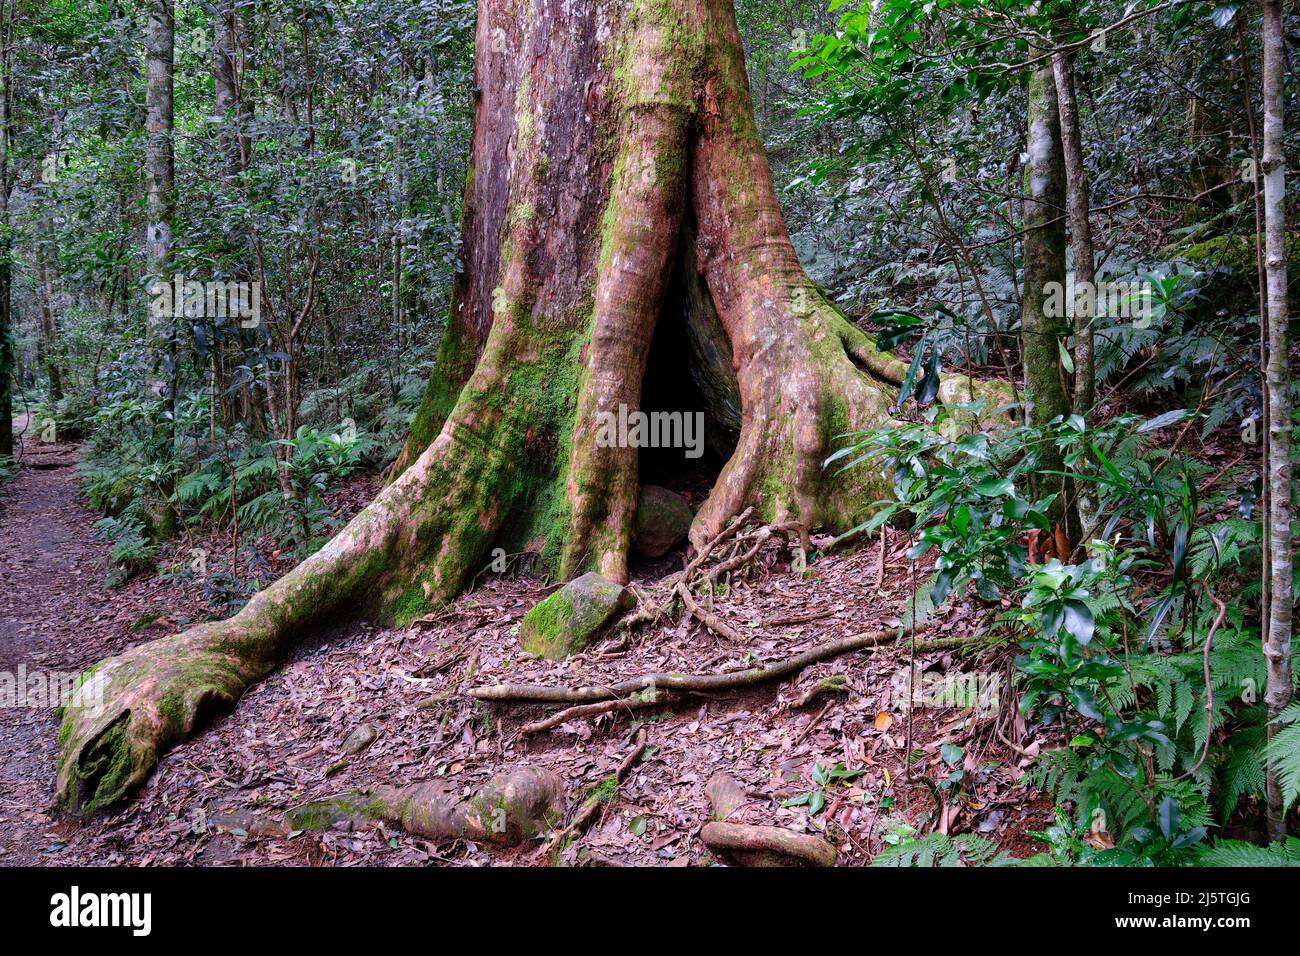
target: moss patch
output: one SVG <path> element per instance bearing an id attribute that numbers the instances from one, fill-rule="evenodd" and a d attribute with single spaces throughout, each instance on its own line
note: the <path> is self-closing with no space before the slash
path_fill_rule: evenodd
<path id="1" fill-rule="evenodd" d="M 558 659 L 578 651 L 590 644 L 607 624 L 634 604 L 634 599 L 627 589 L 594 573 L 589 573 L 573 581 L 538 604 L 524 616 L 520 629 L 520 641 L 525 650 L 552 659 Z"/>

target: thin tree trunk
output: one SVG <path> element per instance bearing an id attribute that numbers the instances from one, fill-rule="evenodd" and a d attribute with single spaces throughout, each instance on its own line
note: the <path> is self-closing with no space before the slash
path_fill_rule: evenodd
<path id="1" fill-rule="evenodd" d="M 49 260 L 56 246 L 51 214 L 47 211 L 41 223 L 41 236 L 36 253 L 39 289 L 38 294 L 40 325 L 40 358 L 47 374 L 50 402 L 60 402 L 63 398 L 62 374 L 59 361 L 59 339 L 55 314 L 53 276 Z"/>
<path id="2" fill-rule="evenodd" d="M 175 198 L 174 188 L 173 95 L 174 10 L 172 0 L 149 0 L 145 44 L 146 66 L 146 135 L 145 173 L 147 196 L 146 266 L 150 290 L 169 283 Z M 173 412 L 177 382 L 176 323 L 170 312 L 160 316 L 150 308 L 151 373 L 154 388 L 159 389 L 169 410 Z M 157 430 L 168 447 L 173 441 L 173 416 L 166 416 Z M 158 378 L 159 365 L 165 370 Z"/>
<path id="3" fill-rule="evenodd" d="M 1066 188 L 1056 87 L 1051 58 L 1044 59 L 1030 74 L 1027 102 L 1028 117 L 1027 148 L 1029 159 L 1025 172 L 1024 231 L 1024 285 L 1021 316 L 1021 333 L 1029 423 L 1043 427 L 1053 419 L 1070 413 L 1071 405 L 1060 354 L 1070 330 L 1064 308 L 1053 308 L 1052 285 L 1062 292 L 1053 301 L 1063 306 L 1066 275 L 1065 206 Z M 1061 560 L 1068 560 L 1069 529 L 1073 527 L 1067 481 L 1044 473 L 1039 494 L 1058 493 L 1049 513 L 1055 525 L 1056 551 Z M 1064 471 L 1063 458 L 1052 442 L 1039 445 L 1039 473 Z"/>
<path id="4" fill-rule="evenodd" d="M 15 375 L 13 344 L 11 332 L 12 252 L 9 211 L 10 178 L 9 165 L 12 100 L 11 54 L 13 35 L 13 6 L 11 0 L 0 0 L 0 457 L 11 457 L 14 450 L 12 391 Z"/>
<path id="5" fill-rule="evenodd" d="M 1053 56 L 1053 68 L 1060 122 L 1061 140 L 1066 180 L 1070 236 L 1076 287 L 1088 291 L 1076 299 L 1074 322 L 1075 343 L 1073 353 L 1074 371 L 1073 411 L 1082 416 L 1089 416 L 1095 399 L 1094 318 L 1096 295 L 1096 275 L 1094 250 L 1089 217 L 1090 191 L 1084 155 L 1075 88 L 1074 51 L 1060 51 Z"/>
<path id="6" fill-rule="evenodd" d="M 1285 110 L 1284 81 L 1285 46 L 1281 0 L 1263 0 L 1263 150 L 1261 166 L 1264 182 L 1265 246 L 1268 360 L 1265 375 L 1269 406 L 1267 465 L 1270 499 L 1265 519 L 1270 527 L 1271 588 L 1264 625 L 1264 652 L 1267 662 L 1266 701 L 1270 740 L 1278 729 L 1273 722 L 1292 700 L 1291 650 L 1293 613 L 1291 507 L 1292 485 L 1290 447 L 1291 412 L 1288 325 L 1287 270 L 1285 247 L 1287 224 L 1284 125 Z M 1271 769 L 1267 778 L 1268 828 L 1271 840 L 1282 840 L 1286 835 L 1286 809 L 1277 772 Z"/>

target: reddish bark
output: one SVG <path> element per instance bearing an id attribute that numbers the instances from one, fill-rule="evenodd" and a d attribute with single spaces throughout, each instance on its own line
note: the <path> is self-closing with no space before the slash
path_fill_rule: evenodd
<path id="1" fill-rule="evenodd" d="M 279 658 L 292 635 L 316 618 L 361 607 L 387 618 L 408 619 L 455 594 L 484 563 L 489 547 L 536 550 L 561 578 L 592 570 L 623 582 L 638 490 L 638 451 L 597 442 L 598 413 L 639 408 L 648 353 L 665 300 L 688 301 L 694 352 L 709 359 L 696 377 L 712 380 L 714 401 L 740 395 L 737 445 L 691 530 L 697 543 L 751 504 L 767 519 L 842 528 L 865 517 L 880 490 L 865 468 L 845 475 L 821 469 L 836 435 L 885 423 L 903 363 L 877 349 L 807 280 L 789 240 L 755 124 L 731 0 L 589 0 L 577 13 L 571 0 L 480 0 L 477 36 L 476 121 L 465 201 L 464 262 L 436 367 L 392 484 L 333 541 L 226 622 L 169 639 L 167 666 L 151 644 L 106 663 L 109 701 L 101 714 L 69 707 L 59 777 L 61 798 L 79 809 L 112 803 L 145 778 L 162 750 L 192 731 L 195 708 L 203 701 L 227 702 Z M 955 375 L 941 386 L 944 398 L 965 400 L 982 389 Z M 669 295 L 677 253 L 684 245 L 677 291 Z M 735 409 L 714 408 L 714 420 L 733 420 Z M 198 662 L 192 669 L 174 661 L 176 651 Z"/>

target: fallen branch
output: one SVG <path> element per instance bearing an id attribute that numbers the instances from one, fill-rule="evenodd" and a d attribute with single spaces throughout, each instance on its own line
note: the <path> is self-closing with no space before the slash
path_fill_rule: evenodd
<path id="1" fill-rule="evenodd" d="M 605 686 L 565 687 L 518 683 L 509 683 L 476 687 L 467 692 L 475 699 L 496 701 L 591 702 L 624 698 L 648 689 L 705 692 L 739 688 L 775 680 L 801 671 L 810 665 L 854 651 L 873 649 L 900 636 L 898 631 L 892 629 L 849 636 L 815 646 L 797 655 L 766 665 L 733 672 L 702 674 L 667 672 L 646 674 Z M 987 640 L 984 634 L 932 640 L 917 644 L 918 653 L 954 649 Z"/>

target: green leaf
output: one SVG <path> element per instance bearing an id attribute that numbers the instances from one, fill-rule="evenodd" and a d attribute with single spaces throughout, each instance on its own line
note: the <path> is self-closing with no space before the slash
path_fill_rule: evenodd
<path id="1" fill-rule="evenodd" d="M 1066 374 L 1072 374 L 1074 371 L 1074 363 L 1072 358 L 1063 341 L 1058 339 L 1058 351 L 1061 365 Z"/>
<path id="2" fill-rule="evenodd" d="M 1178 802 L 1171 796 L 1166 796 L 1157 807 L 1157 821 L 1161 832 L 1167 842 L 1172 840 L 1178 831 L 1181 820 L 1180 808 Z"/>
<path id="3" fill-rule="evenodd" d="M 1064 606 L 1064 628 L 1082 645 L 1086 645 L 1091 641 L 1095 631 L 1095 619 L 1092 611 L 1085 603 L 1075 600 L 1068 600 Z"/>
<path id="4" fill-rule="evenodd" d="M 1228 25 L 1235 17 L 1239 8 L 1239 4 L 1226 4 L 1214 8 L 1210 14 L 1210 18 L 1215 27 L 1222 29 Z"/>
<path id="5" fill-rule="evenodd" d="M 1094 720 L 1103 720 L 1104 716 L 1101 712 L 1091 691 L 1075 686 L 1070 686 L 1064 690 L 1065 695 L 1075 709 L 1084 716 Z"/>
<path id="6" fill-rule="evenodd" d="M 1189 411 L 1184 408 L 1170 411 L 1147 420 L 1137 427 L 1136 432 L 1145 433 L 1159 429 L 1175 423 L 1188 416 Z"/>
<path id="7" fill-rule="evenodd" d="M 900 384 L 898 406 L 903 406 L 914 389 L 924 354 L 926 339 L 924 335 L 916 344 L 914 356 Z"/>
<path id="8" fill-rule="evenodd" d="M 985 497 L 1012 497 L 1016 494 L 1013 481 L 1008 478 L 988 478 L 977 483 L 974 490 L 978 494 Z"/>

